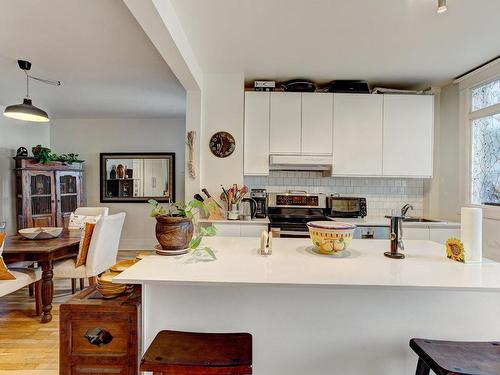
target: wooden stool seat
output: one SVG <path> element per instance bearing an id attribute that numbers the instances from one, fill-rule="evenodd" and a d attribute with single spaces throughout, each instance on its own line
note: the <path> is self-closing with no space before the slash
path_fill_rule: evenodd
<path id="1" fill-rule="evenodd" d="M 465 342 L 417 339 L 410 339 L 410 346 L 419 357 L 417 368 L 416 375 L 428 375 L 431 370 L 438 375 L 456 374 L 459 375 L 496 375 L 500 374 L 500 342 Z"/>
<path id="2" fill-rule="evenodd" d="M 247 333 L 196 333 L 165 330 L 159 332 L 143 356 L 141 363 L 141 371 L 152 371 L 156 374 L 180 375 L 197 374 L 223 375 L 252 374 L 252 336 Z"/>

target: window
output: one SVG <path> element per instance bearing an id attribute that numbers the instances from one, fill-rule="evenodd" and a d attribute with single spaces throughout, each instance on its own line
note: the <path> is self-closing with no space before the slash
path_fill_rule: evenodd
<path id="1" fill-rule="evenodd" d="M 500 79 L 499 79 L 474 88 L 470 90 L 471 107 L 469 116 L 471 129 L 471 203 L 475 204 L 500 205 Z"/>

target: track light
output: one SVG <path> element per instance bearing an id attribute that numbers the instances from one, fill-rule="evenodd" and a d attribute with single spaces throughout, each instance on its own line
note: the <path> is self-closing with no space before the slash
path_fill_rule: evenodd
<path id="1" fill-rule="evenodd" d="M 26 96 L 23 100 L 23 103 L 7 106 L 4 111 L 4 116 L 15 119 L 34 122 L 49 122 L 49 115 L 43 110 L 33 105 L 30 97 L 29 96 L 29 79 L 33 79 L 44 83 L 57 86 L 61 85 L 61 81 L 52 81 L 32 76 L 27 73 L 31 68 L 31 62 L 23 60 L 18 60 L 19 68 L 25 72 L 26 76 Z"/>
<path id="2" fill-rule="evenodd" d="M 447 0 L 438 0 L 437 14 L 438 13 L 443 13 L 447 11 Z"/>

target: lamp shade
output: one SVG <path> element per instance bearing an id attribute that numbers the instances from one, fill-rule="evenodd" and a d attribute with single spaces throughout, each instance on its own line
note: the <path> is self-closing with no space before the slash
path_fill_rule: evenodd
<path id="1" fill-rule="evenodd" d="M 4 116 L 15 119 L 27 121 L 38 122 L 49 122 L 49 118 L 47 113 L 41 109 L 36 107 L 32 105 L 32 101 L 28 98 L 24 98 L 23 103 L 9 106 L 5 108 L 4 112 Z"/>

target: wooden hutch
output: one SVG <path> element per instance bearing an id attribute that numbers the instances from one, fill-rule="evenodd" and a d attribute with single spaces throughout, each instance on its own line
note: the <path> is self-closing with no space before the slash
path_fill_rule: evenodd
<path id="1" fill-rule="evenodd" d="M 84 205 L 83 182 L 83 162 L 76 162 L 69 164 L 61 162 L 37 163 L 35 158 L 21 157 L 15 158 L 16 170 L 16 204 L 17 230 L 29 227 L 50 226 L 67 227 L 70 215 L 77 207 Z"/>

